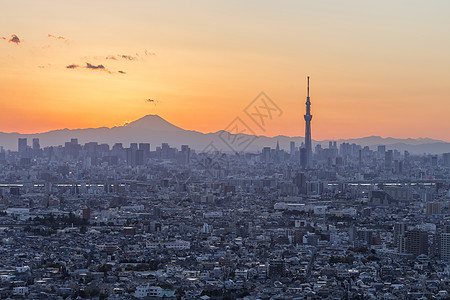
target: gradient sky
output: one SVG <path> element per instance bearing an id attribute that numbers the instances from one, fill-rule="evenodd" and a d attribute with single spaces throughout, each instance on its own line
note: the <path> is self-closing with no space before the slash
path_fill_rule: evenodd
<path id="1" fill-rule="evenodd" d="M 450 34 L 450 1 L 364 1 L 358 0 L 330 1 L 149 1 L 91 1 L 38 1 L 2 0 L 0 7 L 0 38 L 0 67 L 0 132 L 34 133 L 63 128 L 110 127 L 137 119 L 147 114 L 158 114 L 170 122 L 185 129 L 209 132 L 224 129 L 236 117 L 240 116 L 257 134 L 303 136 L 306 87 L 306 76 L 311 75 L 312 135 L 315 140 L 361 137 L 375 135 L 405 138 L 429 137 L 450 141 Z M 270 120 L 263 131 L 249 121 L 243 110 L 263 90 L 284 113 Z M 20 43 L 9 42 L 13 34 L 18 36 Z M 87 62 L 98 69 L 87 68 Z"/>

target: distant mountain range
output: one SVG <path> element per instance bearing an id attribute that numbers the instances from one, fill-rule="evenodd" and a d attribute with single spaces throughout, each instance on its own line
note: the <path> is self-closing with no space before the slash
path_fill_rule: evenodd
<path id="1" fill-rule="evenodd" d="M 123 143 L 123 147 L 128 147 L 131 142 L 146 142 L 151 144 L 151 150 L 165 142 L 178 148 L 182 145 L 187 145 L 198 151 L 207 151 L 216 150 L 238 152 L 242 150 L 256 152 L 267 146 L 274 148 L 278 141 L 281 149 L 289 150 L 289 143 L 294 140 L 297 146 L 304 142 L 304 137 L 298 137 L 278 136 L 272 137 L 247 135 L 243 134 L 233 135 L 223 131 L 212 133 L 204 133 L 183 129 L 172 124 L 157 115 L 148 115 L 126 125 L 109 128 L 105 127 L 81 129 L 64 129 L 34 134 L 0 133 L 0 146 L 10 150 L 16 151 L 18 146 L 18 138 L 28 138 L 28 145 L 32 144 L 32 138 L 39 138 L 41 147 L 63 145 L 72 138 L 77 138 L 80 144 L 91 142 L 106 143 L 111 146 L 117 143 Z M 379 145 L 386 145 L 387 149 L 407 150 L 411 153 L 418 154 L 428 153 L 435 154 L 450 152 L 450 143 L 444 141 L 425 138 L 410 139 L 383 138 L 378 136 L 372 136 L 356 139 L 341 139 L 336 141 L 338 145 L 344 142 L 353 143 L 374 149 Z M 313 141 L 313 145 L 320 144 L 324 147 L 328 147 L 329 140 Z"/>

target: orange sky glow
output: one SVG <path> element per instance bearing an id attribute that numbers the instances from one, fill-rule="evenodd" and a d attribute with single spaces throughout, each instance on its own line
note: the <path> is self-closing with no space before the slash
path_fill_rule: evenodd
<path id="1" fill-rule="evenodd" d="M 431 5 L 425 1 L 286 1 L 150 1 L 144 0 L 127 3 L 120 1 L 28 1 L 4 0 L 0 17 L 0 132 L 35 133 L 64 128 L 112 127 L 155 113 L 183 129 L 212 132 L 223 129 L 236 117 L 241 117 L 259 135 L 303 136 L 307 76 L 311 76 L 312 136 L 315 140 L 353 138 L 376 135 L 386 137 L 411 138 L 426 137 L 450 141 L 450 40 L 448 36 L 450 20 L 447 16 L 450 6 L 447 1 L 436 1 Z M 274 116 L 262 130 L 246 119 L 244 109 L 261 91 L 265 92 L 282 111 L 281 116 Z"/>

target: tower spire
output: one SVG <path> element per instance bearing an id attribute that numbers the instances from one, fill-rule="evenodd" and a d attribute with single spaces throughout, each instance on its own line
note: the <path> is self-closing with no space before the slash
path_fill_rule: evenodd
<path id="1" fill-rule="evenodd" d="M 309 99 L 309 81 L 310 77 L 308 75 L 307 80 L 307 96 Z"/>
<path id="2" fill-rule="evenodd" d="M 310 77 L 308 75 L 307 80 L 307 89 L 306 110 L 306 114 L 304 115 L 305 123 L 305 148 L 306 152 L 305 163 L 305 168 L 311 168 L 312 166 L 312 153 L 311 132 L 311 123 L 312 117 L 310 109 L 311 104 L 309 90 L 310 87 L 309 84 Z"/>

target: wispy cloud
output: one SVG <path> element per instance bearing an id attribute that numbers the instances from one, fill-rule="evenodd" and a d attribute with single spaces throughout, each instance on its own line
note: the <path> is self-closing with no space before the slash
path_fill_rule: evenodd
<path id="1" fill-rule="evenodd" d="M 5 37 L 0 37 L 2 40 L 6 40 L 11 43 L 13 43 L 17 45 L 21 43 L 21 41 L 17 35 L 13 34 L 9 39 Z"/>
<path id="2" fill-rule="evenodd" d="M 117 60 L 121 59 L 131 61 L 137 60 L 140 58 L 137 56 L 135 56 L 123 54 L 119 54 L 117 55 L 109 55 L 105 57 L 106 59 L 111 60 Z"/>
<path id="3" fill-rule="evenodd" d="M 54 39 L 63 41 L 68 44 L 70 41 L 66 38 L 62 36 L 57 36 L 50 34 L 48 34 L 47 37 Z"/>
<path id="4" fill-rule="evenodd" d="M 128 55 L 120 55 L 121 58 L 127 60 L 131 60 L 129 61 L 133 60 L 137 60 L 139 58 L 134 56 Z"/>
<path id="5" fill-rule="evenodd" d="M 157 54 L 155 52 L 151 52 L 147 50 L 144 51 L 145 56 L 153 56 Z"/>
<path id="6" fill-rule="evenodd" d="M 37 67 L 41 69 L 45 69 L 50 67 L 53 65 L 50 64 L 46 64 L 48 65 L 38 65 Z"/>

